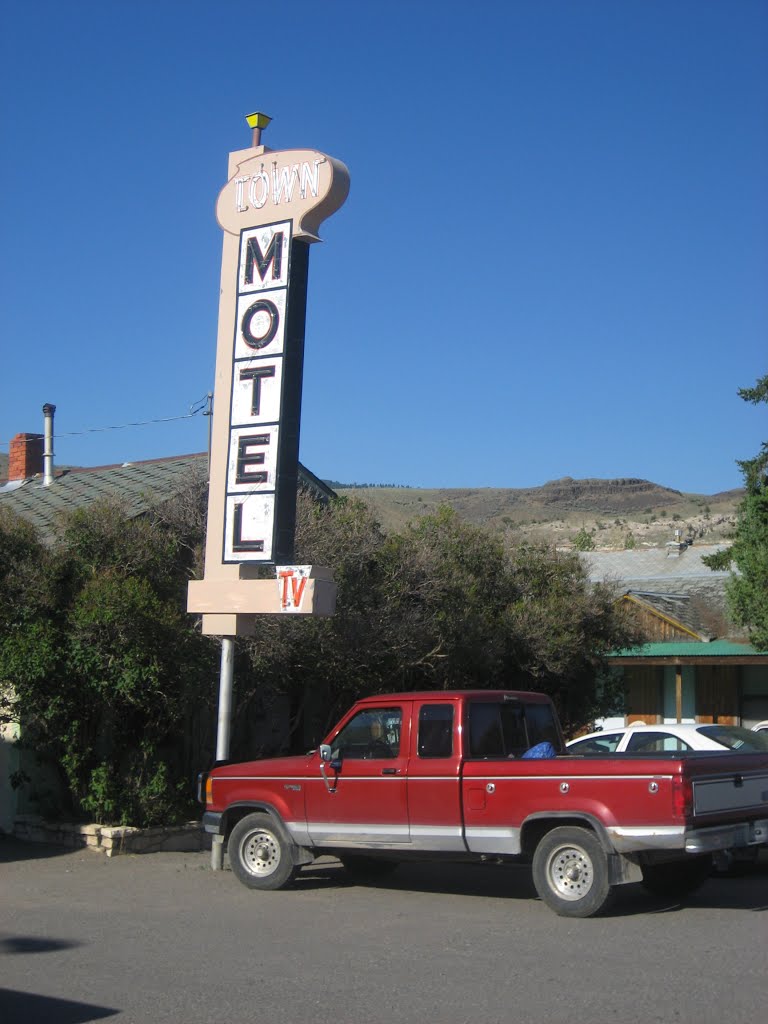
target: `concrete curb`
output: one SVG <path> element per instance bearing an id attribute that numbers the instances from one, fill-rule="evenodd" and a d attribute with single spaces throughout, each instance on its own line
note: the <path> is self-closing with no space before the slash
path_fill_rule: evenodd
<path id="1" fill-rule="evenodd" d="M 128 826 L 111 827 L 95 823 L 82 824 L 49 822 L 38 816 L 30 815 L 20 815 L 15 818 L 12 835 L 21 841 L 43 843 L 71 848 L 87 848 L 103 853 L 109 857 L 122 854 L 135 854 L 159 852 L 197 852 L 211 848 L 211 837 L 202 831 L 198 822 L 190 822 L 177 826 L 144 829 Z"/>

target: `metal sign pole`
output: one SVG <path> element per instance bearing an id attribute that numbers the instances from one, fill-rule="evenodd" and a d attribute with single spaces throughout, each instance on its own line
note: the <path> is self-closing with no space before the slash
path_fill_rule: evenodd
<path id="1" fill-rule="evenodd" d="M 217 764 L 229 759 L 231 724 L 233 711 L 232 707 L 234 660 L 234 637 L 222 637 L 217 728 L 216 759 Z M 214 871 L 223 869 L 223 836 L 215 835 L 213 838 L 211 854 L 211 867 Z"/>

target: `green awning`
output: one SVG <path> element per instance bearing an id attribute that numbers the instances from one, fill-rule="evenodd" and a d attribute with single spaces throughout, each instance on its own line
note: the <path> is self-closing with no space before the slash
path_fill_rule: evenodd
<path id="1" fill-rule="evenodd" d="M 608 656 L 612 659 L 633 658 L 658 658 L 662 657 L 687 658 L 744 658 L 763 657 L 768 659 L 768 652 L 758 650 L 749 644 L 723 640 L 717 640 L 709 642 L 701 642 L 695 641 L 653 642 L 613 652 Z"/>

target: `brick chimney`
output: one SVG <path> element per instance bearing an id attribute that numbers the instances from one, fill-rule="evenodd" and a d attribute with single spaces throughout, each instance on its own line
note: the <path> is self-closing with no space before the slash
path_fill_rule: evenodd
<path id="1" fill-rule="evenodd" d="M 9 446 L 8 481 L 14 481 L 27 479 L 43 472 L 43 448 L 44 434 L 21 433 L 14 436 L 11 440 Z"/>

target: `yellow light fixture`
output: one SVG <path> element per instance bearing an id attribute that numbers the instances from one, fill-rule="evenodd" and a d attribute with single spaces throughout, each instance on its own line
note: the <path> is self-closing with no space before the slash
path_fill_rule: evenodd
<path id="1" fill-rule="evenodd" d="M 260 112 L 255 112 L 246 116 L 247 123 L 252 130 L 252 147 L 259 147 L 261 144 L 261 136 L 262 130 L 268 126 L 271 121 L 269 116 Z"/>
<path id="2" fill-rule="evenodd" d="M 266 114 L 259 112 L 255 112 L 245 116 L 250 129 L 263 129 L 267 127 L 271 121 L 271 118 Z"/>

